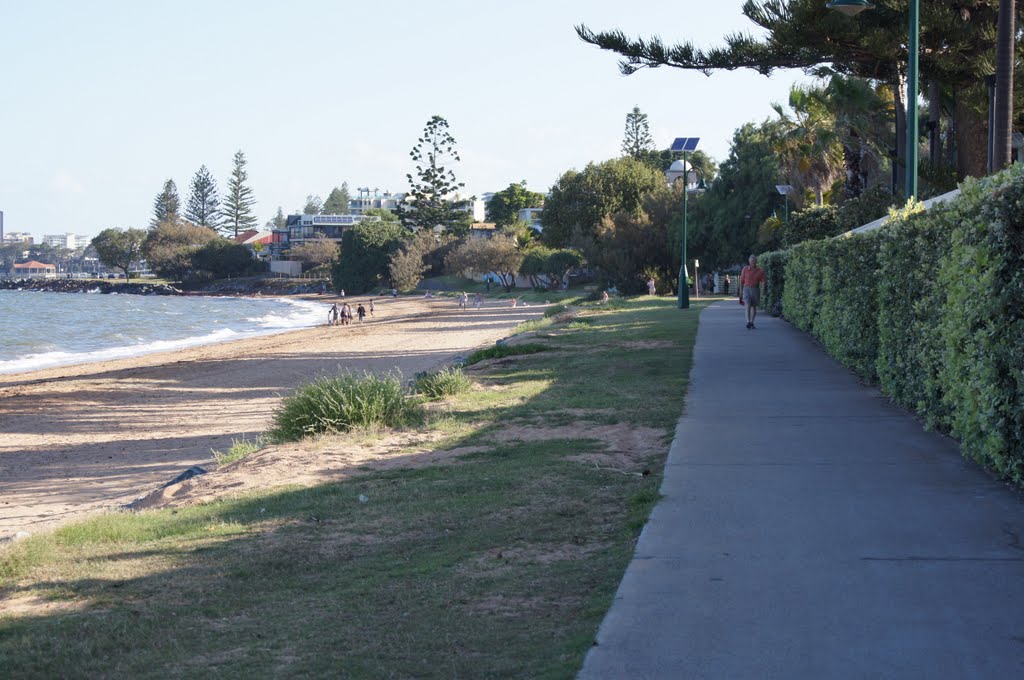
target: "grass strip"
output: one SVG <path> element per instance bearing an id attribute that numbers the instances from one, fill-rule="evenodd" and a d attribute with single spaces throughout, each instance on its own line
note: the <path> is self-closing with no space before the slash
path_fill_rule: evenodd
<path id="1" fill-rule="evenodd" d="M 682 407 L 700 305 L 681 313 L 670 300 L 645 299 L 583 309 L 586 322 L 544 341 L 547 351 L 512 357 L 468 371 L 476 386 L 452 398 L 444 428 L 454 433 L 444 445 L 465 452 L 449 464 L 366 472 L 342 481 L 309 488 L 278 489 L 193 507 L 101 516 L 22 541 L 0 551 L 0 660 L 11 677 L 437 677 L 573 678 L 613 597 L 643 524 L 656 501 L 671 432 Z"/>

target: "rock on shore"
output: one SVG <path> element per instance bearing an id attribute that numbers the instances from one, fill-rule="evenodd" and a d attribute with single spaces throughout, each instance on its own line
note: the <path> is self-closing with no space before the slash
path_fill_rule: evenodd
<path id="1" fill-rule="evenodd" d="M 181 295 L 182 291 L 170 285 L 141 282 L 96 280 L 92 279 L 0 279 L 0 290 L 24 290 L 71 293 L 84 293 L 89 292 L 146 295 Z"/>

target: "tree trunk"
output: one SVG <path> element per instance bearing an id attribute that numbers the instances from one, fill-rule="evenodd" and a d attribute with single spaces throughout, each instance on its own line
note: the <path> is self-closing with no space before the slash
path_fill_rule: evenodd
<path id="1" fill-rule="evenodd" d="M 996 107 L 994 119 L 993 146 L 993 171 L 999 171 L 1011 163 L 1012 149 L 1013 79 L 1015 36 L 1015 0 L 999 0 L 996 57 Z"/>
<path id="2" fill-rule="evenodd" d="M 863 175 L 861 168 L 861 164 L 863 152 L 863 145 L 856 131 L 850 128 L 850 143 L 843 145 L 846 180 L 844 187 L 844 194 L 846 199 L 858 198 L 864 190 Z"/>
<path id="3" fill-rule="evenodd" d="M 955 114 L 957 165 L 957 176 L 961 180 L 968 176 L 982 177 L 986 174 L 987 158 L 987 135 L 988 121 L 984 112 L 971 105 L 971 98 L 966 91 L 961 91 L 957 97 Z"/>
<path id="4" fill-rule="evenodd" d="M 933 170 L 938 171 L 942 164 L 941 131 L 941 110 L 940 89 L 938 81 L 931 79 L 928 84 L 929 118 L 929 156 Z"/>

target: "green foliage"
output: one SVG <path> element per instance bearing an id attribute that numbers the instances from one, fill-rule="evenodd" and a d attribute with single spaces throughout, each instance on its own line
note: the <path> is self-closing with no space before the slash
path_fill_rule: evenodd
<path id="1" fill-rule="evenodd" d="M 1017 166 L 996 176 L 965 182 L 959 199 L 924 211 L 916 204 L 895 212 L 883 228 L 868 235 L 802 242 L 788 251 L 782 295 L 786 317 L 819 338 L 833 356 L 868 380 L 877 378 L 883 391 L 901 405 L 918 410 L 929 426 L 950 431 L 960 439 L 963 453 L 1019 485 L 1024 485 L 1024 332 L 1024 180 L 1024 168 Z"/>
<path id="2" fill-rule="evenodd" d="M 408 400 L 399 378 L 391 375 L 380 377 L 368 373 L 361 375 L 349 372 L 335 377 L 321 377 L 296 389 L 294 393 L 284 399 L 274 418 L 274 427 L 269 434 L 277 441 L 296 441 L 312 435 L 349 431 L 356 428 L 401 427 L 412 423 L 419 413 L 415 404 Z"/>
<path id="3" fill-rule="evenodd" d="M 488 359 L 498 359 L 513 356 L 533 354 L 545 351 L 548 349 L 546 345 L 539 343 L 526 343 L 517 345 L 497 344 L 488 348 L 475 351 L 466 360 L 464 365 L 469 366 Z"/>
<path id="4" fill-rule="evenodd" d="M 154 217 L 150 223 L 151 228 L 167 220 L 177 218 L 180 206 L 180 201 L 175 182 L 169 178 L 164 184 L 163 188 L 159 194 L 154 198 Z"/>
<path id="5" fill-rule="evenodd" d="M 432 373 L 425 373 L 417 375 L 414 385 L 415 392 L 429 400 L 436 400 L 466 392 L 472 388 L 472 382 L 463 372 L 462 368 L 457 366 L 451 366 Z"/>
<path id="6" fill-rule="evenodd" d="M 940 284 L 937 271 L 949 250 L 953 226 L 969 216 L 962 214 L 968 202 L 962 199 L 935 207 L 923 213 L 898 214 L 880 230 L 878 285 L 879 317 L 879 354 L 876 367 L 881 389 L 901 406 L 918 411 L 928 426 L 948 431 L 950 409 L 943 404 L 943 388 L 939 379 L 942 364 L 943 338 L 940 326 L 946 301 L 946 287 Z"/>
<path id="7" fill-rule="evenodd" d="M 290 259 L 301 261 L 314 267 L 333 263 L 338 258 L 339 250 L 337 242 L 320 233 L 313 237 L 290 249 L 289 255 Z"/>
<path id="8" fill-rule="evenodd" d="M 838 219 L 838 209 L 834 206 L 813 206 L 790 214 L 788 224 L 783 225 L 783 243 L 785 247 L 791 247 L 805 241 L 811 240 L 822 239 L 837 235 L 845 230 L 840 227 Z"/>
<path id="9" fill-rule="evenodd" d="M 143 252 L 151 269 L 155 271 L 163 277 L 180 281 L 190 278 L 197 268 L 193 259 L 194 254 L 208 244 L 219 239 L 217 233 L 210 228 L 197 226 L 179 218 L 171 218 L 150 229 L 143 245 Z"/>
<path id="10" fill-rule="evenodd" d="M 205 165 L 202 165 L 192 178 L 190 189 L 190 194 L 184 217 L 195 225 L 216 229 L 219 225 L 220 217 L 219 213 L 220 203 L 216 181 Z"/>
<path id="11" fill-rule="evenodd" d="M 147 235 L 144 230 L 131 228 L 126 230 L 112 228 L 101 231 L 91 242 L 91 246 L 95 249 L 100 262 L 109 267 L 121 269 L 125 274 L 127 279 L 131 277 L 130 270 L 142 256 L 142 247 Z M 11 267 L 7 266 L 2 270 L 6 271 Z"/>
<path id="12" fill-rule="evenodd" d="M 463 243 L 452 251 L 445 260 L 445 265 L 449 274 L 461 275 L 469 272 L 478 273 L 491 272 L 498 278 L 507 291 L 511 291 L 515 274 L 522 264 L 523 256 L 517 247 L 514 239 L 503 235 L 498 235 L 491 238 L 473 238 Z"/>
<path id="13" fill-rule="evenodd" d="M 496 192 L 486 206 L 486 221 L 495 223 L 499 228 L 514 225 L 519 219 L 519 211 L 528 208 L 536 208 L 543 207 L 545 199 L 544 194 L 531 191 L 526 188 L 526 181 L 524 180 L 519 183 L 511 183 L 506 189 Z"/>
<path id="14" fill-rule="evenodd" d="M 642 161 L 653 149 L 654 145 L 653 139 L 650 134 L 648 116 L 635 106 L 631 112 L 626 116 L 624 135 L 622 145 L 622 154 Z"/>
<path id="15" fill-rule="evenodd" d="M 847 200 L 839 206 L 837 218 L 837 228 L 839 234 L 865 225 L 885 216 L 897 201 L 889 190 L 881 186 L 875 186 L 865 191 L 857 198 Z"/>
<path id="16" fill-rule="evenodd" d="M 238 149 L 233 158 L 233 167 L 231 176 L 228 181 L 227 195 L 221 200 L 221 227 L 227 235 L 237 236 L 239 232 L 255 227 L 258 221 L 252 211 L 256 203 L 253 194 L 253 190 L 248 184 L 248 175 L 246 169 L 247 161 L 243 152 Z"/>
<path id="17" fill-rule="evenodd" d="M 322 205 L 322 214 L 336 215 L 349 214 L 349 208 L 350 196 L 347 183 L 343 182 L 341 187 L 334 187 Z"/>
<path id="18" fill-rule="evenodd" d="M 204 273 L 212 277 L 245 275 L 256 273 L 263 270 L 264 265 L 256 260 L 248 247 L 222 238 L 215 238 L 194 252 L 192 256 L 192 269 L 194 273 Z"/>
<path id="19" fill-rule="evenodd" d="M 764 309 L 774 316 L 781 316 L 783 309 L 783 297 L 785 277 L 785 268 L 789 258 L 789 251 L 773 251 L 775 252 L 764 253 L 758 256 L 758 265 L 765 271 L 767 281 L 765 298 L 762 304 Z"/>
<path id="20" fill-rule="evenodd" d="M 846 238 L 804 242 L 790 249 L 784 275 L 785 281 L 782 296 L 786 317 L 819 339 L 828 352 L 865 379 L 875 380 L 878 339 L 876 274 L 878 243 L 877 233 Z"/>
<path id="21" fill-rule="evenodd" d="M 218 465 L 225 465 L 243 458 L 264 448 L 269 442 L 268 437 L 260 436 L 252 440 L 248 439 L 243 436 L 240 440 L 233 438 L 231 447 L 225 453 L 214 449 L 212 452 L 214 459 Z"/>
<path id="22" fill-rule="evenodd" d="M 386 218 L 379 222 L 362 222 L 345 232 L 342 239 L 340 256 L 332 268 L 332 282 L 336 290 L 345 290 L 349 293 L 361 294 L 388 282 L 390 259 L 410 235 L 394 218 L 390 212 L 384 211 Z"/>
<path id="23" fill-rule="evenodd" d="M 951 248 L 941 264 L 938 283 L 946 290 L 946 303 L 940 328 L 944 340 L 940 376 L 944 388 L 943 403 L 952 410 L 952 432 L 961 439 L 964 453 L 1018 484 L 1024 484 L 1024 308 L 1024 170 L 1019 165 L 981 183 L 967 182 L 961 202 L 966 205 L 952 232 Z"/>
<path id="24" fill-rule="evenodd" d="M 399 215 L 404 226 L 414 229 L 419 228 L 433 229 L 438 226 L 456 230 L 461 220 L 465 220 L 465 213 L 459 210 L 451 197 L 460 189 L 464 187 L 464 183 L 458 181 L 450 165 L 461 160 L 456 148 L 456 141 L 449 131 L 449 123 L 444 117 L 433 115 L 409 155 L 415 164 L 415 173 L 406 174 L 410 189 L 409 194 L 410 202 L 401 204 Z"/>
<path id="25" fill-rule="evenodd" d="M 691 202 L 688 220 L 688 257 L 700 259 L 704 269 L 710 270 L 727 267 L 746 260 L 748 255 L 756 250 L 757 232 L 759 225 L 772 214 L 774 209 L 781 206 L 781 198 L 775 189 L 780 173 L 778 159 L 773 149 L 771 131 L 767 125 L 746 124 L 735 132 L 732 142 L 729 157 L 721 164 L 718 178 L 704 195 Z M 680 253 L 680 242 L 677 235 L 670 245 L 673 253 Z M 679 256 L 675 254 L 673 268 L 678 272 Z"/>
<path id="26" fill-rule="evenodd" d="M 620 212 L 635 215 L 641 212 L 644 200 L 650 194 L 664 189 L 666 181 L 663 174 L 645 163 L 632 158 L 619 158 L 597 164 L 591 163 L 581 172 L 571 170 L 563 174 L 552 188 L 544 206 L 542 219 L 544 226 L 543 239 L 548 245 L 559 247 L 570 245 L 576 232 L 586 236 L 593 236 L 604 217 Z"/>

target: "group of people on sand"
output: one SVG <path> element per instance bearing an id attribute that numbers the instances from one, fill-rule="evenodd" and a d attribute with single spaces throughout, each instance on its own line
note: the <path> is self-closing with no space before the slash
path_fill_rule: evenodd
<path id="1" fill-rule="evenodd" d="M 356 308 L 353 313 L 352 306 L 347 302 L 340 305 L 336 303 L 332 305 L 328 312 L 328 326 L 348 325 L 356 318 L 361 324 L 367 315 L 374 316 L 375 305 L 372 298 L 368 301 L 368 307 L 365 307 L 362 303 L 358 303 Z"/>
<path id="2" fill-rule="evenodd" d="M 460 295 L 458 299 L 459 300 L 458 305 L 460 309 L 468 309 L 469 297 L 467 293 L 464 290 Z M 482 296 L 478 291 L 474 297 L 474 305 L 476 309 L 480 309 L 482 305 Z"/>

